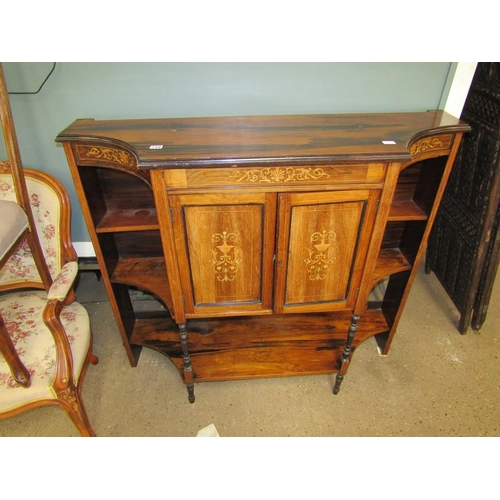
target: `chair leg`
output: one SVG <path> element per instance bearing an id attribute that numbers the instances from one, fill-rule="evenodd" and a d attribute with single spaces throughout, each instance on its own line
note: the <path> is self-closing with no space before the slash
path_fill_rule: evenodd
<path id="1" fill-rule="evenodd" d="M 96 435 L 91 425 L 82 399 L 80 393 L 79 388 L 73 387 L 68 387 L 68 388 L 58 393 L 58 399 L 60 404 L 71 419 L 83 437 L 95 437 Z"/>
<path id="2" fill-rule="evenodd" d="M 97 356 L 95 356 L 92 352 L 90 353 L 89 354 L 89 362 L 94 365 L 97 365 L 99 362 L 99 360 Z"/>
<path id="3" fill-rule="evenodd" d="M 80 384 L 78 387 L 72 386 L 58 392 L 58 398 L 59 402 L 73 422 L 83 437 L 95 437 L 96 435 L 90 423 L 80 392 Z M 98 365 L 99 360 L 89 348 L 85 365 L 87 367 L 89 362 L 94 365 Z M 82 382 L 86 371 L 86 367 L 80 374 L 80 383 Z"/>

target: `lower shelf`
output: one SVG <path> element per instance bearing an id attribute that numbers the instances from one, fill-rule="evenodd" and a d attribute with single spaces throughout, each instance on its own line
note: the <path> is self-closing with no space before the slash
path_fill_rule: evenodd
<path id="1" fill-rule="evenodd" d="M 286 376 L 302 374 L 328 374 L 337 372 L 351 321 L 351 313 L 311 314 L 272 316 L 262 316 L 188 320 L 189 350 L 194 373 L 194 381 L 215 381 Z M 156 316 L 147 313 L 137 318 L 130 343 L 158 350 L 172 361 L 182 375 L 183 371 L 183 356 L 177 326 L 168 315 Z M 386 332 L 389 328 L 380 310 L 369 310 L 361 317 L 353 345 L 353 350 L 368 338 Z"/>
<path id="2" fill-rule="evenodd" d="M 123 258 L 119 260 L 115 268 L 111 277 L 111 281 L 115 283 L 120 283 L 146 290 L 156 295 L 167 307 L 172 308 L 172 300 L 168 283 L 164 259 L 160 257 L 151 257 L 147 258 Z"/>
<path id="3" fill-rule="evenodd" d="M 390 275 L 411 269 L 411 265 L 402 253 L 400 249 L 396 248 L 386 248 L 381 250 L 377 262 L 372 278 L 371 286 L 373 287 L 382 280 Z"/>

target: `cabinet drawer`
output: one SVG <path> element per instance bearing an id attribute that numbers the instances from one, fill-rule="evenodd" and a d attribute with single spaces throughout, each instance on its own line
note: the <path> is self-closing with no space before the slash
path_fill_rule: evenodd
<path id="1" fill-rule="evenodd" d="M 315 165 L 305 166 L 297 166 L 245 167 L 235 166 L 227 168 L 179 169 L 170 169 L 163 172 L 166 188 L 171 189 L 219 187 L 273 187 L 277 188 L 310 185 L 316 186 L 337 184 L 342 185 L 354 183 L 377 183 L 382 181 L 385 175 L 386 163 L 361 163 L 359 164 Z"/>

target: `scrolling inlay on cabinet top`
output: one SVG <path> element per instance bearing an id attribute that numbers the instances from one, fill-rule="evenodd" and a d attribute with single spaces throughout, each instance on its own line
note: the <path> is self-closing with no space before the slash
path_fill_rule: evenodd
<path id="1" fill-rule="evenodd" d="M 275 168 L 270 168 L 245 170 L 244 172 L 235 172 L 232 178 L 238 182 L 246 181 L 259 183 L 264 182 L 270 183 L 281 182 L 291 182 L 309 180 L 316 180 L 324 177 L 329 179 L 329 175 L 321 168 L 317 167 L 302 168 L 296 167 L 283 168 L 277 167 Z"/>

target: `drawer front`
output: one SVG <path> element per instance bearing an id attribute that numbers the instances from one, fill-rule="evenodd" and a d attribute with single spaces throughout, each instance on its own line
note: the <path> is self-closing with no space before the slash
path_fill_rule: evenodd
<path id="1" fill-rule="evenodd" d="M 245 187 L 284 188 L 288 189 L 298 186 L 310 185 L 315 186 L 325 186 L 366 183 L 378 183 L 383 181 L 387 165 L 383 163 L 361 163 L 359 164 L 333 165 L 250 167 L 244 167 L 189 169 L 169 169 L 164 171 L 165 186 L 169 189 L 220 187 Z"/>

